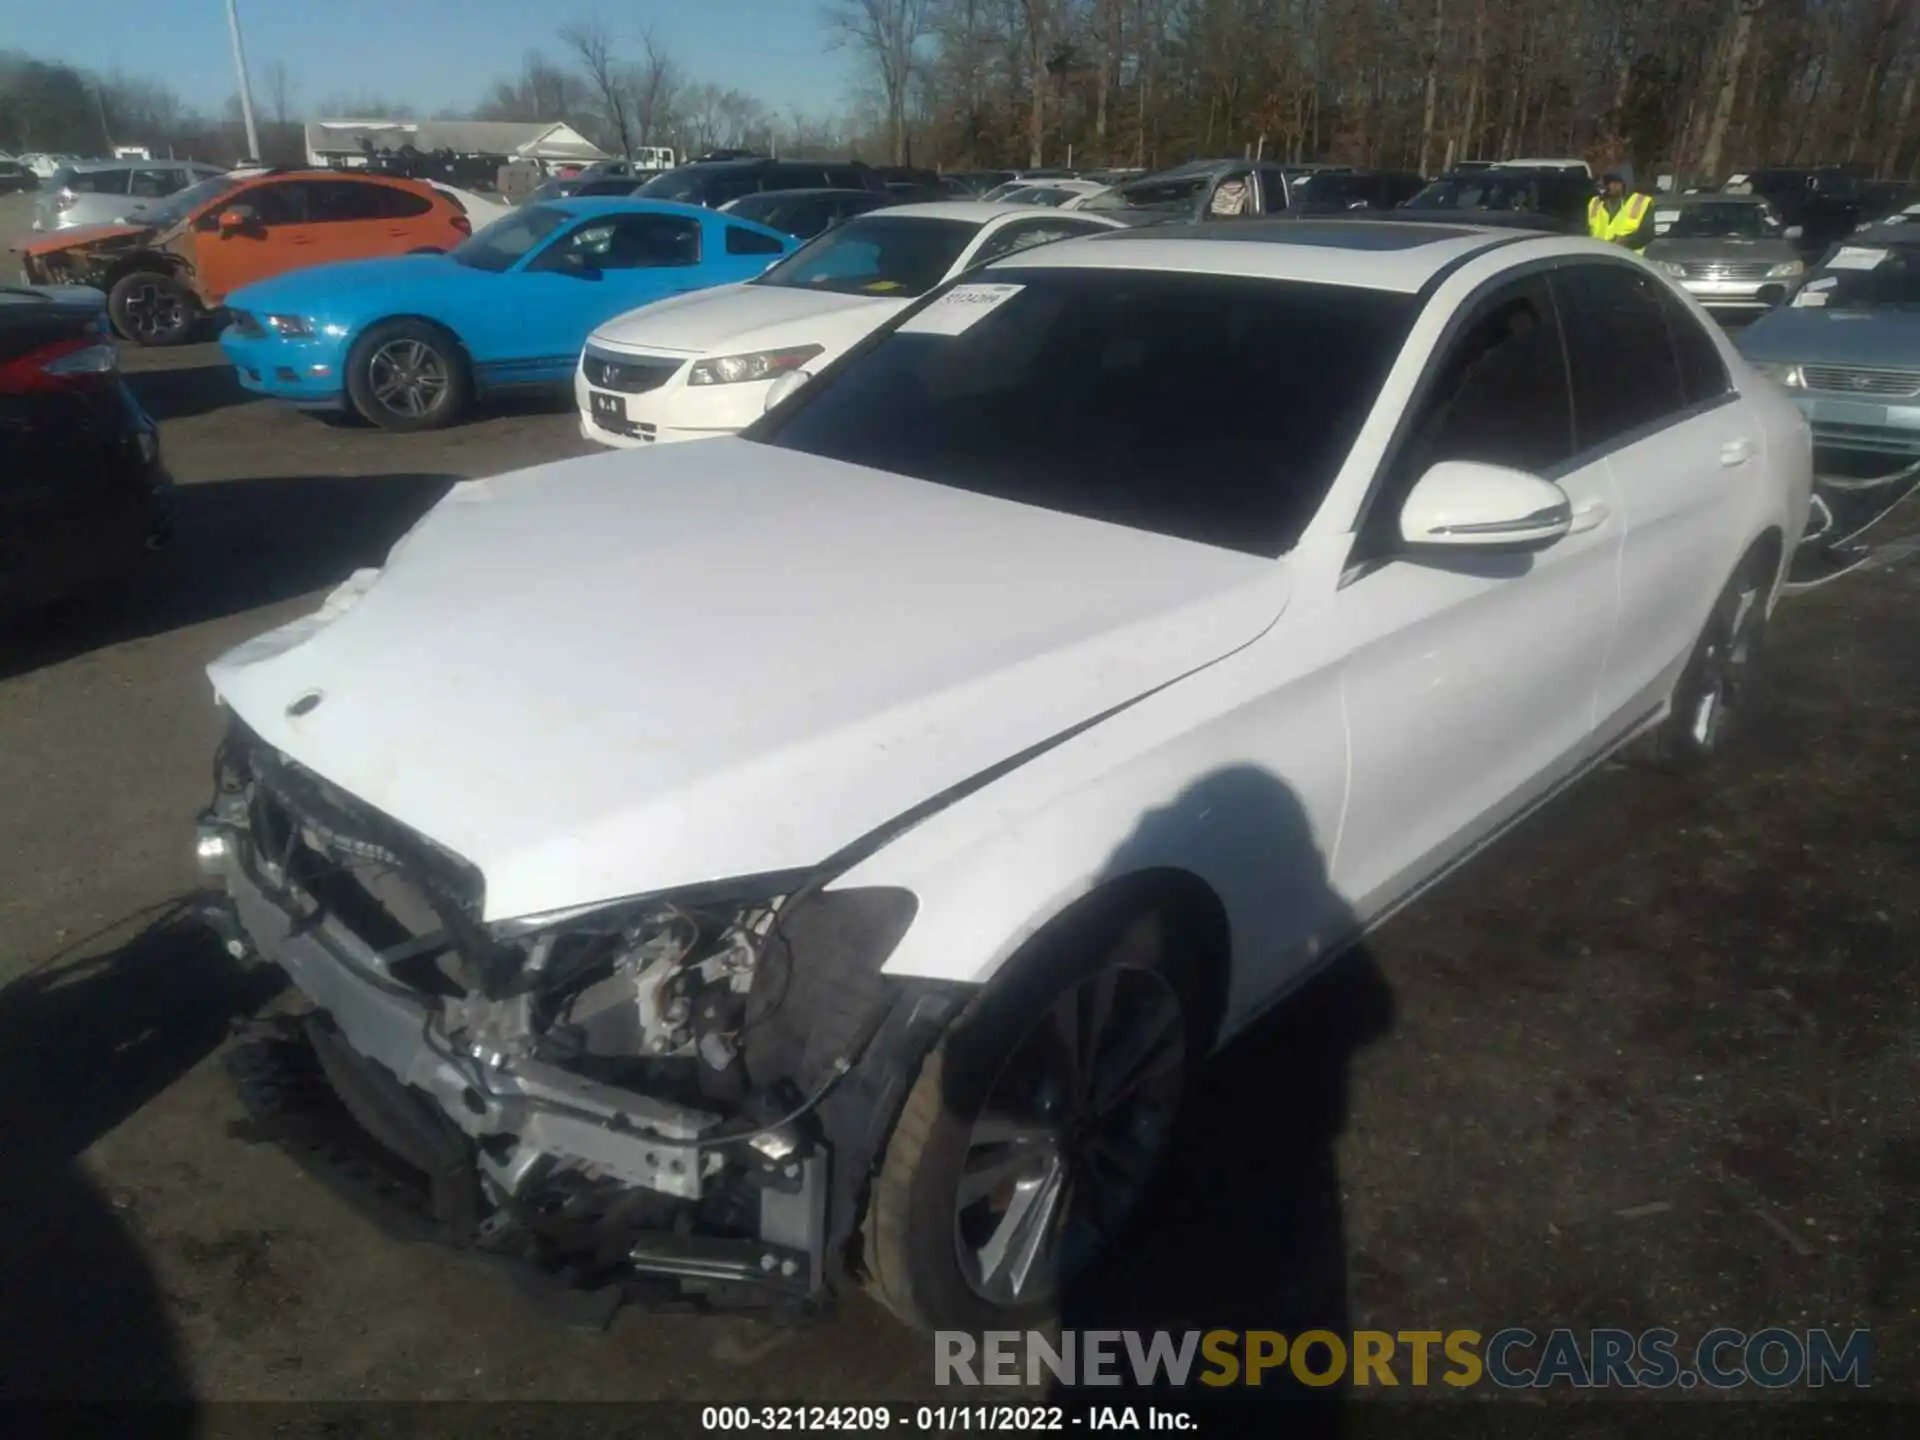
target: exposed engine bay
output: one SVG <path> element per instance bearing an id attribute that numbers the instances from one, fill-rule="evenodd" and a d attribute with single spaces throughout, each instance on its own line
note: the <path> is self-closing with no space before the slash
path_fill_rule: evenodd
<path id="1" fill-rule="evenodd" d="M 912 918 L 912 897 L 886 890 L 825 891 L 818 877 L 794 876 L 490 925 L 479 922 L 480 877 L 456 857 L 340 792 L 236 725 L 218 760 L 216 794 L 199 827 L 199 861 L 225 891 L 208 912 L 233 953 L 280 964 L 312 1007 L 253 1026 L 228 1059 L 253 1117 L 306 1163 L 333 1157 L 359 1181 L 349 1199 L 390 1201 L 437 1237 L 611 1302 L 670 1296 L 721 1304 L 804 1303 L 823 1294 L 847 1258 L 865 1179 L 915 1066 L 963 998 L 951 987 L 889 980 L 878 969 Z"/>

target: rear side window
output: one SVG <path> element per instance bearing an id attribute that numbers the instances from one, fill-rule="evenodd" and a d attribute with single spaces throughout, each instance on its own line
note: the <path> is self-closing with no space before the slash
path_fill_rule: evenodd
<path id="1" fill-rule="evenodd" d="M 191 177 L 185 170 L 172 168 L 133 169 L 130 173 L 129 193 L 135 197 L 148 198 L 161 198 L 175 193 L 185 187 Z"/>
<path id="2" fill-rule="evenodd" d="M 1583 452 L 1607 446 L 1642 428 L 1655 426 L 1687 405 L 1668 321 L 1668 302 L 1656 280 L 1621 265 L 1588 263 L 1553 272 L 1550 282 L 1570 344 L 1577 449 Z"/>
<path id="3" fill-rule="evenodd" d="M 1698 405 L 1726 395 L 1732 387 L 1725 364 L 1715 343 L 1702 326 L 1676 298 L 1664 297 L 1685 399 L 1688 405 Z"/>
<path id="4" fill-rule="evenodd" d="M 738 226 L 730 225 L 726 227 L 725 246 L 726 253 L 734 255 L 775 255 L 783 253 L 785 247 L 776 238 Z"/>
<path id="5" fill-rule="evenodd" d="M 1559 324 L 1546 283 L 1536 276 L 1519 282 L 1484 300 L 1462 335 L 1450 347 L 1416 416 L 1409 442 L 1395 468 L 1395 489 L 1404 495 L 1430 467 L 1445 460 L 1476 461 L 1543 475 L 1565 464 L 1574 455 L 1573 420 L 1566 356 Z"/>
<path id="6" fill-rule="evenodd" d="M 338 223 L 410 218 L 427 213 L 433 207 L 427 198 L 398 187 L 372 183 L 337 181 L 310 185 L 309 218 L 312 223 Z"/>
<path id="7" fill-rule="evenodd" d="M 1289 550 L 1321 504 L 1403 341 L 1413 300 L 1405 295 L 1340 287 L 1168 272 L 1023 268 L 1009 294 L 954 327 L 923 311 L 844 362 L 748 434 L 763 442 L 978 493 L 1264 556 Z"/>

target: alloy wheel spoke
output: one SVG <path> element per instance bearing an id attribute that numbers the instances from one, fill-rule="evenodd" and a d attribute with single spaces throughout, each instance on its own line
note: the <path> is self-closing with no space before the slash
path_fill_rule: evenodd
<path id="1" fill-rule="evenodd" d="M 1115 1036 L 1112 1044 L 1095 1059 L 1095 1082 L 1089 1099 L 1097 1113 L 1105 1114 L 1152 1083 L 1176 1075 L 1185 1055 L 1180 1016 L 1176 1009 L 1156 1005 L 1124 1032 Z"/>
<path id="2" fill-rule="evenodd" d="M 1042 1174 L 1017 1182 L 1011 1202 L 985 1244 L 979 1248 L 981 1278 L 991 1288 L 1014 1297 L 1021 1295 L 1033 1278 L 1054 1231 L 1054 1219 L 1064 1179 L 1064 1168 L 1057 1160 L 1047 1166 Z"/>
<path id="3" fill-rule="evenodd" d="M 1051 1147 L 1028 1143 L 1024 1138 L 1010 1143 L 975 1147 L 967 1158 L 957 1190 L 956 1205 L 963 1210 L 988 1197 L 1008 1183 L 1032 1178 L 1044 1172 L 1055 1160 Z"/>

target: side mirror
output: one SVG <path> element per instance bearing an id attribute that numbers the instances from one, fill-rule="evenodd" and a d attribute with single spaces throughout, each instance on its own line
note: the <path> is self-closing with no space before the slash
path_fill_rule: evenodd
<path id="1" fill-rule="evenodd" d="M 789 396 L 804 386 L 812 377 L 810 373 L 804 370 L 790 370 L 778 377 L 769 388 L 762 413 L 772 410 Z"/>
<path id="2" fill-rule="evenodd" d="M 1441 461 L 1426 472 L 1416 484 L 1402 507 L 1399 527 L 1401 540 L 1410 547 L 1464 549 L 1510 549 L 1546 545 L 1568 534 L 1572 528 L 1571 504 L 1565 492 L 1553 483 L 1521 471 L 1474 461 Z"/>
<path id="3" fill-rule="evenodd" d="M 221 234 L 230 234 L 244 230 L 252 224 L 254 213 L 250 206 L 236 205 L 221 212 L 218 219 L 218 227 Z"/>
<path id="4" fill-rule="evenodd" d="M 1796 224 L 1786 226 L 1782 233 L 1783 238 L 1789 241 L 1796 241 L 1803 238 L 1804 231 L 1802 226 Z"/>

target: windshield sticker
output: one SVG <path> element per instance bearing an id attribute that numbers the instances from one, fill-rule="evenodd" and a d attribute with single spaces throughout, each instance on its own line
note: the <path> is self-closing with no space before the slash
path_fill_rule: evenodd
<path id="1" fill-rule="evenodd" d="M 1657 223 L 1669 224 L 1676 220 L 1680 217 L 1680 211 L 1672 209 L 1655 209 L 1654 218 Z"/>
<path id="2" fill-rule="evenodd" d="M 1026 287 L 1018 284 L 969 283 L 956 286 L 901 326 L 898 333 L 910 333 L 955 336 L 962 334 Z"/>
<path id="3" fill-rule="evenodd" d="M 1807 289 L 1796 294 L 1792 302 L 1793 308 L 1821 308 L 1827 305 L 1828 299 L 1827 293 L 1821 290 Z"/>
<path id="4" fill-rule="evenodd" d="M 1826 268 L 1838 270 L 1868 270 L 1876 268 L 1890 256 L 1888 250 L 1848 246 L 1842 246 L 1826 264 Z"/>

